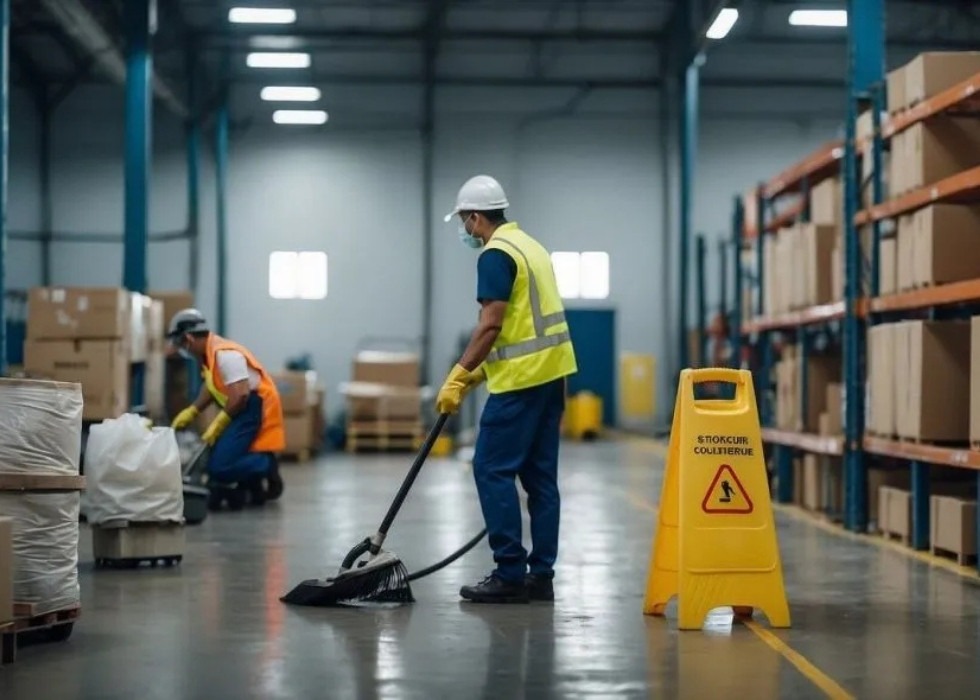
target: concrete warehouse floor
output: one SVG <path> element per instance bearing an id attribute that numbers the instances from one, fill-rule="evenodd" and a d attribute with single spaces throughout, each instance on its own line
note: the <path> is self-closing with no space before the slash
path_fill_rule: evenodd
<path id="1" fill-rule="evenodd" d="M 462 605 L 456 591 L 489 571 L 490 555 L 483 546 L 450 568 L 415 584 L 416 605 L 381 611 L 288 608 L 276 598 L 301 579 L 334 571 L 346 550 L 375 527 L 409 462 L 407 456 L 353 457 L 332 454 L 318 464 L 286 467 L 286 500 L 265 510 L 218 514 L 189 532 L 185 563 L 175 570 L 93 571 L 87 532 L 82 545 L 83 616 L 69 642 L 24 648 L 15 664 L 0 670 L 0 696 L 6 700 L 252 698 L 532 698 L 563 697 L 807 698 L 856 696 L 872 698 L 977 697 L 980 692 L 980 588 L 975 583 L 883 547 L 831 534 L 808 522 L 779 514 L 779 530 L 794 629 L 771 632 L 763 625 L 730 625 L 730 615 L 713 614 L 705 631 L 679 634 L 671 620 L 643 618 L 641 605 L 662 462 L 658 450 L 641 442 L 565 446 L 563 456 L 563 535 L 556 604 L 507 607 Z M 452 461 L 433 461 L 424 471 L 388 541 L 414 569 L 446 555 L 481 527 L 480 516 L 468 468 Z"/>

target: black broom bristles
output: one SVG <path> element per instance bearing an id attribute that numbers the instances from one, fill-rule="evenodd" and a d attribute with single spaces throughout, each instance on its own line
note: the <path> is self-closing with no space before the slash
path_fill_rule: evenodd
<path id="1" fill-rule="evenodd" d="M 350 571 L 332 579 L 311 579 L 303 582 L 281 598 L 282 602 L 295 605 L 329 607 L 364 602 L 407 603 L 414 602 L 406 567 L 399 559 L 394 558 L 384 563 Z"/>

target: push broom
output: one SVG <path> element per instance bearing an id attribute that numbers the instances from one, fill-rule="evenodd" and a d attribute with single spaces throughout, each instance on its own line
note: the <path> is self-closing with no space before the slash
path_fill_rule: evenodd
<path id="1" fill-rule="evenodd" d="M 482 540 L 486 533 L 485 529 L 450 556 L 423 570 L 410 574 L 400 559 L 393 553 L 382 548 L 389 529 L 414 483 L 448 418 L 448 414 L 441 414 L 427 436 L 377 532 L 354 546 L 343 560 L 338 575 L 332 578 L 306 580 L 282 597 L 281 602 L 294 605 L 327 607 L 360 602 L 414 603 L 410 582 L 431 574 L 448 565 L 466 553 Z"/>

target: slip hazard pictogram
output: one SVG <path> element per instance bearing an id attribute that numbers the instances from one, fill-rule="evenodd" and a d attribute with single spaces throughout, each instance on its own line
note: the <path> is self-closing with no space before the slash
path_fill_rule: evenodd
<path id="1" fill-rule="evenodd" d="M 730 514 L 748 514 L 753 512 L 753 502 L 730 465 L 723 464 L 718 469 L 706 493 L 701 505 L 703 512 L 707 513 Z"/>

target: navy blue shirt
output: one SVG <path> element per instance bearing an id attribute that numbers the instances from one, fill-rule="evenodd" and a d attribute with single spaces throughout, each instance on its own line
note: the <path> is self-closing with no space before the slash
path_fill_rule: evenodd
<path id="1" fill-rule="evenodd" d="M 498 249 L 491 249 L 482 252 L 478 259 L 477 280 L 477 298 L 478 302 L 501 301 L 509 301 L 517 273 L 517 265 L 510 255 Z"/>

